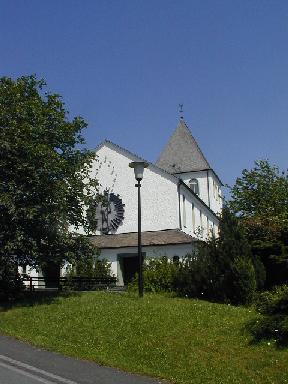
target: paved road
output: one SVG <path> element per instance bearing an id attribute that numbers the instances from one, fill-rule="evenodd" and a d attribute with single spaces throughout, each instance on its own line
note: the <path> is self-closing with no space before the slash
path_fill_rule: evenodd
<path id="1" fill-rule="evenodd" d="M 114 369 L 100 366 L 91 362 L 74 359 L 62 356 L 62 355 L 42 350 L 29 345 L 4 336 L 0 336 L 0 384 L 125 384 L 156 384 L 161 382 L 158 380 L 130 374 Z"/>

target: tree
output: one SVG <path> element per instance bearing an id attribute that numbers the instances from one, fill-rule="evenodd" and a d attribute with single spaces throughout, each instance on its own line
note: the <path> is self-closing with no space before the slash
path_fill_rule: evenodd
<path id="1" fill-rule="evenodd" d="M 261 231 L 261 226 L 265 225 L 267 229 L 263 232 L 265 237 L 270 232 L 272 236 L 282 230 L 287 230 L 288 226 L 288 171 L 280 172 L 278 167 L 270 165 L 267 160 L 260 160 L 255 162 L 254 168 L 250 170 L 244 169 L 242 173 L 242 177 L 238 177 L 235 184 L 231 189 L 231 199 L 229 203 L 231 210 L 246 220 L 248 224 L 255 227 L 254 230 Z"/>
<path id="2" fill-rule="evenodd" d="M 45 82 L 32 75 L 14 80 L 6 77 L 0 79 L 0 192 L 0 258 L 14 264 L 37 266 L 54 261 L 58 264 L 79 256 L 83 250 L 93 248 L 84 237 L 77 236 L 67 229 L 82 227 L 86 232 L 89 226 L 82 209 L 91 205 L 97 195 L 97 182 L 88 178 L 94 153 L 81 148 L 84 142 L 81 132 L 87 125 L 81 117 L 76 117 L 70 120 L 60 95 L 47 92 Z"/>
<path id="3" fill-rule="evenodd" d="M 255 260 L 260 257 L 266 269 L 266 288 L 278 284 L 287 283 L 288 267 L 288 175 L 287 171 L 280 172 L 278 167 L 270 165 L 267 160 L 260 160 L 255 162 L 254 168 L 250 170 L 244 169 L 241 177 L 237 178 L 235 185 L 231 189 L 231 199 L 229 205 L 233 212 L 239 216 L 245 229 L 246 234 L 249 240 Z"/>

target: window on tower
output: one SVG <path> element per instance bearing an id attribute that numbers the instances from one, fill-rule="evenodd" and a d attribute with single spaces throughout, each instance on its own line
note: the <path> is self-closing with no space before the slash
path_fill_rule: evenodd
<path id="1" fill-rule="evenodd" d="M 199 184 L 197 179 L 190 179 L 189 182 L 189 186 L 192 191 L 196 194 L 199 195 Z"/>

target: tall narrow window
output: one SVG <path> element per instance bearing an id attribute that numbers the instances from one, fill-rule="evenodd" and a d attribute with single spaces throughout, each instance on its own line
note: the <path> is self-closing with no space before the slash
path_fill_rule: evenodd
<path id="1" fill-rule="evenodd" d="M 189 182 L 189 186 L 192 191 L 196 194 L 199 195 L 199 184 L 197 179 L 190 179 Z"/>
<path id="2" fill-rule="evenodd" d="M 203 227 L 203 221 L 202 216 L 202 212 L 200 209 L 200 224 L 201 230 Z"/>
<path id="3" fill-rule="evenodd" d="M 183 196 L 183 225 L 186 229 L 187 224 L 186 221 L 186 199 L 184 195 Z"/>
<path id="4" fill-rule="evenodd" d="M 195 229 L 195 210 L 194 203 L 192 203 L 192 233 Z"/>

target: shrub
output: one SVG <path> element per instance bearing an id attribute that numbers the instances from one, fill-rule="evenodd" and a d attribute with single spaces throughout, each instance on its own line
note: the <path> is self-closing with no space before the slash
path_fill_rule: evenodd
<path id="1" fill-rule="evenodd" d="M 143 267 L 143 283 L 145 291 L 150 292 L 171 292 L 173 289 L 173 284 L 174 278 L 178 265 L 172 262 L 165 256 L 158 258 L 149 258 L 144 260 Z M 129 285 L 129 290 L 135 290 L 138 286 L 138 275 L 136 275 Z"/>
<path id="2" fill-rule="evenodd" d="M 256 277 L 250 248 L 238 219 L 234 216 L 226 209 L 224 209 L 220 223 L 220 235 L 217 239 L 213 237 L 209 239 L 206 243 L 199 243 L 194 255 L 187 256 L 180 264 L 174 280 L 174 288 L 178 295 L 191 297 L 202 298 L 220 302 L 238 304 L 247 304 L 251 302 L 256 288 Z M 259 265 L 259 275 L 261 271 Z"/>
<path id="3" fill-rule="evenodd" d="M 251 303 L 254 297 L 256 286 L 256 281 L 255 270 L 252 263 L 251 259 L 247 259 L 240 257 L 235 259 L 231 265 L 231 269 L 230 280 L 231 278 L 230 286 L 231 288 L 228 294 L 231 303 L 236 304 L 247 304 Z"/>
<path id="4" fill-rule="evenodd" d="M 265 292 L 259 295 L 258 299 L 256 302 L 256 307 L 260 314 L 262 315 L 260 319 L 256 320 L 249 324 L 249 328 L 254 336 L 256 340 L 267 339 L 275 339 L 279 344 L 288 345 L 288 286 L 286 285 L 276 287 L 271 291 Z"/>
<path id="5" fill-rule="evenodd" d="M 85 290 L 93 290 L 98 289 L 102 286 L 96 280 L 93 284 L 93 280 L 89 280 L 89 278 L 103 279 L 103 283 L 106 280 L 112 283 L 111 268 L 111 263 L 104 259 L 99 259 L 99 256 L 91 256 L 84 259 L 79 260 L 72 265 L 68 266 L 67 270 L 66 275 L 70 279 L 68 283 L 68 288 L 78 290 L 78 289 Z M 83 280 L 73 281 L 73 277 L 78 277 L 83 278 Z M 85 282 L 84 278 L 88 278 Z"/>
<path id="6" fill-rule="evenodd" d="M 205 252 L 203 251 L 196 254 L 187 255 L 179 264 L 179 266 L 174 276 L 173 284 L 173 288 L 176 293 L 180 296 L 195 298 L 205 298 L 212 299 L 213 293 L 213 284 L 215 281 L 215 276 L 213 272 L 213 265 L 211 261 L 209 253 Z"/>

